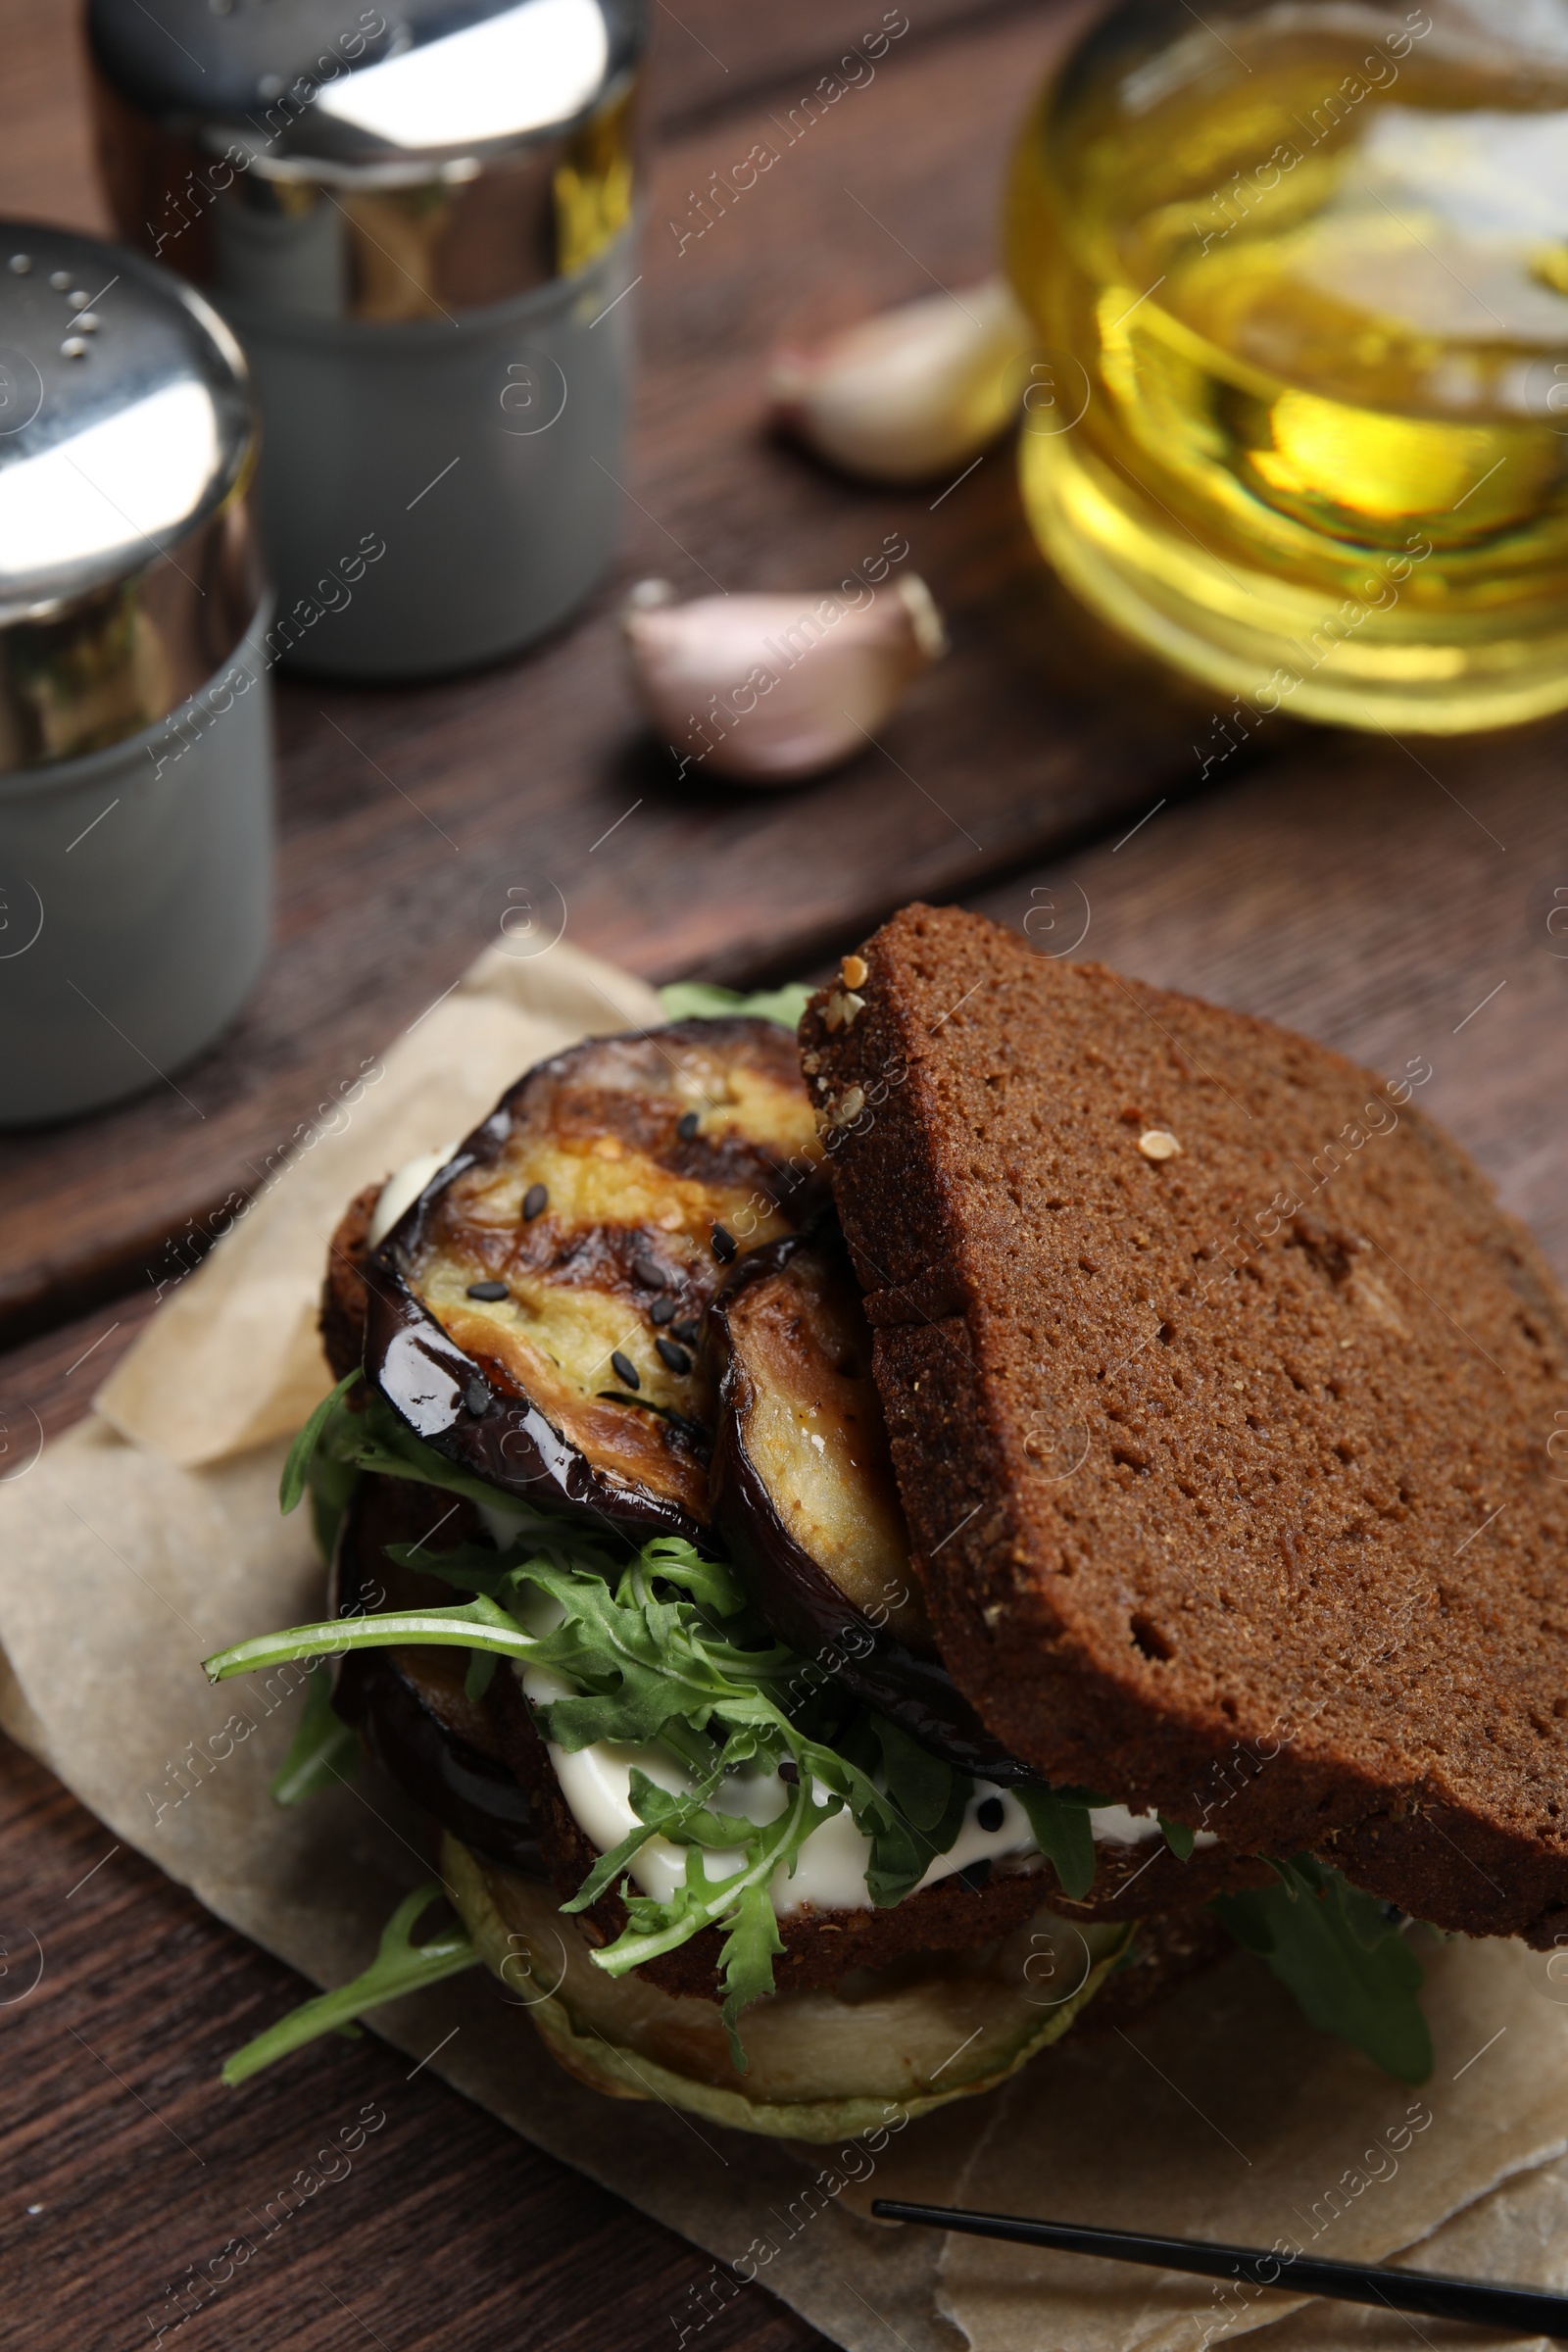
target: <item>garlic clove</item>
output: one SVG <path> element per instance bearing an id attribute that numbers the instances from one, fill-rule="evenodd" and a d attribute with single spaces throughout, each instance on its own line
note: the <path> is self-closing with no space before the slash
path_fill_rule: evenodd
<path id="1" fill-rule="evenodd" d="M 676 603 L 666 582 L 644 582 L 632 590 L 620 615 L 635 684 L 652 723 L 670 745 L 683 775 L 699 768 L 756 785 L 780 786 L 822 772 L 857 755 L 896 708 L 909 682 L 948 650 L 944 623 L 928 589 L 916 575 L 875 590 L 857 578 L 855 591 L 806 595 L 735 594 Z"/>
<path id="2" fill-rule="evenodd" d="M 775 355 L 768 377 L 772 416 L 821 456 L 852 473 L 882 481 L 919 482 L 977 454 L 1006 426 L 1017 406 L 1022 380 L 1021 359 L 1037 338 L 1004 280 L 993 278 L 956 294 L 925 297 L 889 310 L 830 337 L 809 351 L 786 349 Z"/>

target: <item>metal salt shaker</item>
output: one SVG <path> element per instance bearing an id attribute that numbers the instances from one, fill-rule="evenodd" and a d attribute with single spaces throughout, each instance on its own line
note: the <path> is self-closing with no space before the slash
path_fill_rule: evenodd
<path id="1" fill-rule="evenodd" d="M 362 8 L 358 0 L 88 0 L 101 166 L 122 234 L 204 287 L 235 328 L 252 364 L 266 427 L 259 495 L 265 540 L 278 598 L 272 647 L 295 671 L 399 680 L 450 671 L 514 652 L 558 624 L 587 596 L 611 563 L 617 529 L 632 324 L 634 172 L 632 120 L 644 41 L 643 0 L 411 0 Z"/>
<path id="2" fill-rule="evenodd" d="M 257 977 L 267 946 L 271 893 L 272 765 L 263 576 L 248 494 L 257 453 L 255 417 L 244 359 L 227 326 L 198 295 L 136 254 L 34 222 L 0 222 L 0 1126 L 55 1120 L 165 1082 L 229 1021 Z"/>

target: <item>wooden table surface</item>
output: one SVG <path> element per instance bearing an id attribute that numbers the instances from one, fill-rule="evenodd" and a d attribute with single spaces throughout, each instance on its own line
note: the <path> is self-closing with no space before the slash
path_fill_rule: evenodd
<path id="1" fill-rule="evenodd" d="M 484 885 L 500 870 L 560 888 L 571 937 L 647 974 L 766 978 L 809 970 L 909 896 L 959 897 L 1061 949 L 1260 1011 L 1337 1043 L 1389 1074 L 1430 1061 L 1423 1102 L 1461 1136 L 1568 1275 L 1568 826 L 1561 723 L 1473 742 L 1396 744 L 1276 725 L 1200 782 L 1211 707 L 1078 614 L 1031 551 L 1004 447 L 951 494 L 875 491 L 835 479 L 760 429 L 758 386 L 769 344 L 989 268 L 1000 165 L 1023 97 L 1080 12 L 930 0 L 863 87 L 838 102 L 747 201 L 681 252 L 667 225 L 882 13 L 842 0 L 769 11 L 740 0 L 657 0 L 640 391 L 620 572 L 572 628 L 523 661 L 416 693 L 283 685 L 281 891 L 276 949 L 252 1004 L 181 1081 L 100 1117 L 0 1143 L 0 1419 L 68 1427 L 152 1308 L 152 1283 L 207 1205 L 241 1188 L 322 1096 L 447 987 L 482 944 Z M 184 2330 L 190 2350 L 299 2347 L 652 2346 L 675 2341 L 709 2261 L 367 2040 L 322 2078 L 298 2061 L 232 2099 L 213 2080 L 220 2054 L 298 1995 L 297 1984 L 109 1837 L 40 1767 L 6 1747 L 0 2022 L 6 2080 L 0 2242 L 10 2341 L 26 2352 L 130 2345 L 171 2318 L 165 2289 L 226 2243 L 362 2100 L 388 2117 L 353 2173 Z M 657 569 L 680 587 L 815 587 L 892 531 L 902 531 L 950 618 L 955 652 L 919 685 L 875 753 L 821 784 L 770 797 L 678 787 L 638 729 L 619 664 L 612 613 L 627 581 Z M 59 0 L 2 0 L 0 211 L 103 226 L 89 160 L 72 11 Z M 812 2330 L 756 2287 L 708 2322 L 702 2352 L 813 2345 Z M 42 1983 L 18 1996 L 31 1938 L 47 1953 Z"/>

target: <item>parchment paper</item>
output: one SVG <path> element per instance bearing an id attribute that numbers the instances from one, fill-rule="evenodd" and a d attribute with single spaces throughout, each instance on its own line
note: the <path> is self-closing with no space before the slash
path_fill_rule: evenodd
<path id="1" fill-rule="evenodd" d="M 1568 2014 L 1552 2003 L 1544 1959 L 1510 1943 L 1440 1942 L 1424 1931 L 1417 1937 L 1438 2059 L 1432 2082 L 1413 2091 L 1395 2083 L 1347 2046 L 1315 2034 L 1268 1974 L 1239 1955 L 1126 2034 L 1060 2045 L 1052 2099 L 1023 2078 L 997 2097 L 990 2129 L 966 2167 L 955 2201 L 984 2210 L 1056 2212 L 1108 2226 L 1149 2229 L 1154 2182 L 1160 2230 L 1340 2260 L 1380 2259 L 1417 2240 L 1494 2183 L 1568 2147 Z M 1045 2343 L 1090 2352 L 1154 2352 L 1270 2328 L 1285 2300 L 1087 2259 L 1009 2249 L 1004 2263 L 980 2240 L 953 2237 L 946 2252 L 938 2303 L 989 2352 L 1042 2352 Z M 1343 2339 L 1345 2309 L 1318 2305 L 1292 2326 L 1291 2344 L 1331 2346 Z"/>
<path id="2" fill-rule="evenodd" d="M 1391 2324 L 1317 2304 L 1259 2303 L 1234 2313 L 1193 2282 L 880 2226 L 864 2218 L 872 2194 L 903 2195 L 1270 2242 L 1287 2233 L 1335 2256 L 1384 2254 L 1418 2243 L 1428 2266 L 1555 2282 L 1568 2168 L 1542 2170 L 1568 2145 L 1568 2020 L 1542 1959 L 1510 1946 L 1458 1943 L 1427 1949 L 1438 2072 L 1423 2093 L 1404 2093 L 1363 2060 L 1311 2034 L 1263 1971 L 1238 1957 L 1122 2038 L 1072 2034 L 1003 2092 L 909 2124 L 883 2151 L 787 2148 L 587 2092 L 558 2072 L 527 2026 L 473 1975 L 380 2012 L 375 2030 L 421 2057 L 461 2025 L 431 2068 L 526 2135 L 771 2288 L 853 2352 L 974 2347 L 981 2352 L 1144 2352 L 1270 2326 L 1280 2352 L 1383 2351 Z M 363 1968 L 396 1900 L 428 1872 L 420 1831 L 396 1791 L 375 1772 L 286 1813 L 266 1794 L 301 1702 L 284 1678 L 207 1687 L 198 1660 L 218 1645 L 319 1611 L 323 1585 L 302 1513 L 283 1522 L 275 1509 L 282 1442 L 329 1383 L 312 1330 L 324 1240 L 352 1193 L 412 1155 L 461 1135 L 529 1062 L 579 1036 L 658 1019 L 657 1000 L 641 984 L 561 945 L 534 958 L 494 951 L 399 1044 L 162 1310 L 99 1396 L 100 1411 L 0 1488 L 0 1720 L 108 1824 L 227 1922 L 320 1984 Z M 717 2268 L 694 2293 L 690 2329 L 743 2288 Z"/>

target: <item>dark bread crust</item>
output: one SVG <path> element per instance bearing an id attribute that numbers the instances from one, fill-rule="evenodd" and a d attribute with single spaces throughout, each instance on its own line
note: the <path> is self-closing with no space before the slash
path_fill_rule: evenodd
<path id="1" fill-rule="evenodd" d="M 1268 1864 L 1222 1841 L 1199 1849 L 1186 1861 L 1178 1860 L 1161 1839 L 1129 1845 L 1096 1841 L 1096 1878 L 1088 1894 L 1076 1902 L 1063 1894 L 1052 1872 L 1048 1880 L 1050 1906 L 1065 1918 L 1115 1922 L 1140 1918 L 1150 1913 L 1187 1912 L 1204 1904 L 1215 1894 L 1273 1885 L 1276 1879 Z"/>
<path id="2" fill-rule="evenodd" d="M 991 1729 L 1052 1780 L 1096 1786 L 1253 1851 L 1318 1850 L 1365 1887 L 1441 1926 L 1549 1942 L 1568 1913 L 1568 1494 L 1546 1450 L 1568 1369 L 1568 1316 L 1539 1250 L 1456 1147 L 1409 1104 L 1410 1092 L 1260 1020 L 1032 954 L 1023 941 L 975 915 L 911 906 L 864 948 L 863 1011 L 818 997 L 802 1025 L 803 1064 L 820 1102 L 839 1211 L 862 1282 L 900 1488 L 943 1657 Z M 1180 1156 L 1150 1158 L 1139 1138 L 1154 1128 L 1176 1135 Z"/>
<path id="3" fill-rule="evenodd" d="M 341 1379 L 363 1362 L 367 1306 L 364 1267 L 369 1247 L 369 1231 L 383 1182 L 369 1184 L 354 1198 L 331 1236 L 318 1324 L 327 1359 L 335 1378 Z"/>

